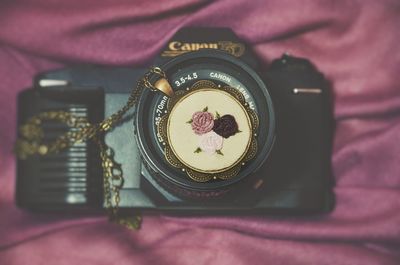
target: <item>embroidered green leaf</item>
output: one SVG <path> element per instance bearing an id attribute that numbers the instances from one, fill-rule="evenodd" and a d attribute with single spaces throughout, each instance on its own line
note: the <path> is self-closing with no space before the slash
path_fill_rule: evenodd
<path id="1" fill-rule="evenodd" d="M 198 148 L 194 151 L 194 153 L 198 153 L 202 152 L 202 149 L 200 147 L 196 147 Z"/>
<path id="2" fill-rule="evenodd" d="M 220 118 L 220 114 L 216 111 L 216 118 L 219 119 Z"/>
<path id="3" fill-rule="evenodd" d="M 219 155 L 224 155 L 221 150 L 216 150 L 216 153 Z"/>
<path id="4" fill-rule="evenodd" d="M 193 119 L 190 119 L 190 120 L 185 123 L 191 124 L 193 121 Z"/>
<path id="5" fill-rule="evenodd" d="M 207 106 L 201 111 L 205 112 L 208 111 L 208 106 Z"/>

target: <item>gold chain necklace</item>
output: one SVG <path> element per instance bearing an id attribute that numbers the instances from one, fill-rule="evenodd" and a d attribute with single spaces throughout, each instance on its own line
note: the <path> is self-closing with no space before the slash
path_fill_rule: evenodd
<path id="1" fill-rule="evenodd" d="M 86 118 L 76 116 L 64 111 L 50 111 L 40 113 L 32 117 L 24 124 L 19 127 L 20 137 L 15 144 L 15 153 L 19 159 L 26 159 L 30 156 L 35 155 L 45 155 L 58 153 L 67 148 L 72 146 L 77 143 L 83 142 L 91 139 L 99 146 L 103 172 L 104 192 L 105 204 L 111 221 L 124 225 L 129 228 L 134 229 L 138 229 L 141 223 L 141 219 L 140 215 L 132 217 L 119 217 L 118 214 L 120 199 L 120 192 L 124 182 L 121 165 L 114 160 L 114 151 L 99 136 L 103 135 L 116 126 L 122 119 L 126 112 L 136 104 L 144 88 L 147 88 L 155 91 L 159 90 L 169 96 L 173 95 L 172 90 L 166 78 L 165 72 L 158 67 L 152 67 L 142 78 L 138 80 L 136 87 L 133 88 L 129 97 L 125 105 L 118 111 L 101 122 L 96 124 L 89 123 Z M 43 122 L 47 120 L 55 120 L 77 130 L 69 131 L 64 134 L 59 136 L 56 140 L 48 144 L 43 143 L 44 132 L 42 126 Z M 150 77 L 154 74 L 158 75 L 158 79 L 153 86 L 150 82 Z"/>

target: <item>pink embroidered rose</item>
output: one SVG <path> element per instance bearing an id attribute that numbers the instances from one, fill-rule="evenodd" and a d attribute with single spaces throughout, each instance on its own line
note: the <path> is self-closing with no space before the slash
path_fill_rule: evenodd
<path id="1" fill-rule="evenodd" d="M 218 151 L 220 152 L 220 148 L 221 150 L 223 146 L 223 137 L 215 133 L 214 131 L 213 131 L 208 132 L 208 133 L 200 135 L 199 144 L 200 149 L 205 152 L 211 155 Z"/>
<path id="2" fill-rule="evenodd" d="M 193 130 L 197 135 L 201 135 L 211 131 L 214 125 L 214 119 L 213 114 L 210 113 L 206 111 L 198 111 L 193 114 L 192 117 L 191 125 Z"/>

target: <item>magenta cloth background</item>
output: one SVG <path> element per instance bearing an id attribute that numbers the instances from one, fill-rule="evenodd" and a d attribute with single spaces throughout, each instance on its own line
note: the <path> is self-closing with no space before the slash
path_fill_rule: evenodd
<path id="1" fill-rule="evenodd" d="M 48 0 L 1 0 L 0 8 L 0 264 L 263 264 L 400 264 L 400 1 L 241 1 L 237 0 L 211 1 L 190 1 L 72 0 L 62 1 Z M 139 65 L 149 61 L 180 27 L 190 25 L 213 26 L 227 26 L 251 44 L 266 64 L 286 51 L 294 55 L 310 58 L 332 82 L 335 99 L 335 114 L 337 125 L 332 161 L 336 180 L 335 192 L 338 205 L 330 215 L 292 218 L 272 217 L 204 217 L 181 218 L 162 216 L 144 216 L 142 229 L 136 232 L 108 223 L 105 217 L 61 218 L 56 216 L 31 214 L 16 208 L 14 203 L 15 169 L 12 147 L 15 138 L 16 94 L 31 85 L 33 74 L 70 63 L 96 63 L 112 65 Z"/>

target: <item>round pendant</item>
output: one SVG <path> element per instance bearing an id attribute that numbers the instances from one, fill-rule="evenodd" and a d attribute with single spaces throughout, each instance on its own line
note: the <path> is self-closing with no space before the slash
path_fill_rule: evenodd
<path id="1" fill-rule="evenodd" d="M 184 169 L 190 178 L 196 181 L 202 182 L 214 179 L 228 179 L 236 175 L 240 171 L 241 165 L 254 157 L 257 147 L 255 136 L 258 128 L 258 119 L 256 113 L 248 106 L 242 94 L 229 86 L 219 87 L 211 81 L 199 80 L 188 90 L 183 90 L 178 92 L 175 97 L 169 99 L 167 113 L 162 118 L 158 126 L 159 133 L 165 143 L 165 152 L 167 161 L 173 166 Z"/>

